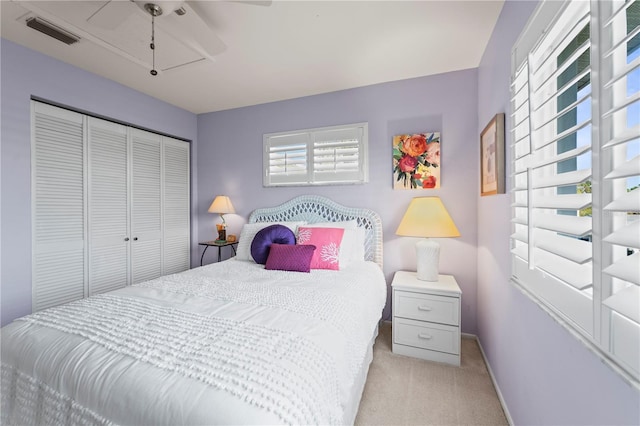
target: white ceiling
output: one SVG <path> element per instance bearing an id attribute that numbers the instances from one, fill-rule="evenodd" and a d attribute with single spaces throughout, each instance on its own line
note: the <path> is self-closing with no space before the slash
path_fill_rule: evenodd
<path id="1" fill-rule="evenodd" d="M 266 2 L 188 1 L 183 4 L 188 11 L 187 15 L 166 14 L 156 19 L 156 67 L 161 73 L 151 77 L 152 55 L 149 46 L 151 34 L 151 17 L 135 5 L 124 0 L 124 6 L 128 7 L 127 18 L 118 20 L 115 30 L 97 26 L 89 18 L 108 1 L 2 1 L 1 18 L 2 37 L 112 80 L 195 113 L 211 112 L 469 68 L 478 66 L 503 4 L 503 0 L 477 1 L 280 1 Z M 37 15 L 80 37 L 82 41 L 69 46 L 27 27 L 24 20 Z M 216 41 L 216 36 L 227 46 L 222 53 L 214 54 L 225 48 Z"/>

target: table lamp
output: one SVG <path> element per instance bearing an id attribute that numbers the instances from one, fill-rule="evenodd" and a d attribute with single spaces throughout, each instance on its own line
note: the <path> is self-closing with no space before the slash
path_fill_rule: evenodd
<path id="1" fill-rule="evenodd" d="M 396 231 L 396 235 L 414 237 L 426 237 L 419 240 L 416 245 L 417 278 L 424 281 L 438 281 L 438 271 L 440 244 L 431 238 L 452 237 L 459 237 L 460 233 L 439 197 L 417 197 L 412 200 L 401 222 Z"/>
<path id="2" fill-rule="evenodd" d="M 218 232 L 218 236 L 217 240 L 222 241 L 226 241 L 226 223 L 224 218 L 224 214 L 229 213 L 235 213 L 235 210 L 228 196 L 216 196 L 208 210 L 209 213 L 219 213 L 223 224 L 216 225 Z"/>

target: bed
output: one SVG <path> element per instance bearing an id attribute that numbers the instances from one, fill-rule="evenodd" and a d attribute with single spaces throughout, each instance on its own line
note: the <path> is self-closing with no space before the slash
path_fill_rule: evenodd
<path id="1" fill-rule="evenodd" d="M 363 260 L 355 260 L 339 270 L 313 270 L 309 273 L 266 270 L 264 265 L 242 259 L 239 245 L 238 257 L 38 312 L 16 320 L 2 329 L 2 424 L 141 424 L 153 425 L 200 424 L 353 424 L 372 357 L 372 346 L 386 298 L 386 286 L 382 270 L 382 225 L 375 211 L 345 207 L 323 197 L 301 196 L 277 207 L 254 210 L 248 224 L 295 222 L 307 224 L 334 222 L 355 224 L 363 237 Z"/>

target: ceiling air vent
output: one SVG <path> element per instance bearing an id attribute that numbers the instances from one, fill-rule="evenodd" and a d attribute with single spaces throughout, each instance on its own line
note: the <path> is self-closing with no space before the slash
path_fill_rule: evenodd
<path id="1" fill-rule="evenodd" d="M 58 40 L 68 45 L 78 42 L 80 38 L 60 28 L 55 25 L 40 18 L 36 17 L 32 17 L 26 20 L 26 25 L 29 27 Z"/>

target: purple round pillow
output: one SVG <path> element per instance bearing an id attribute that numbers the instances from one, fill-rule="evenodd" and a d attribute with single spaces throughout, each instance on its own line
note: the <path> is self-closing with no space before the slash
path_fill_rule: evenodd
<path id="1" fill-rule="evenodd" d="M 271 244 L 274 243 L 287 245 L 291 245 L 295 244 L 295 236 L 292 230 L 285 226 L 276 224 L 265 227 L 260 230 L 255 236 L 251 244 L 251 254 L 256 263 L 261 264 L 265 264 L 268 257 Z"/>

